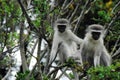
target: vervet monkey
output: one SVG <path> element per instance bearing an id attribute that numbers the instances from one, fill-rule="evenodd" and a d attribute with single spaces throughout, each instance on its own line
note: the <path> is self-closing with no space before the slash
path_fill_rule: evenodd
<path id="1" fill-rule="evenodd" d="M 81 45 L 80 52 L 82 56 L 82 59 L 83 63 L 88 62 L 92 67 L 92 65 L 96 67 L 102 65 L 109 66 L 111 63 L 111 57 L 107 51 L 104 45 L 103 36 L 104 38 L 104 30 L 103 26 L 96 24 L 95 24 L 88 26 L 88 27 L 86 31 L 86 34 L 82 44 Z"/>
<path id="2" fill-rule="evenodd" d="M 75 52 L 76 54 L 77 48 L 77 44 L 81 44 L 83 40 L 76 36 L 71 30 L 71 26 L 68 20 L 66 19 L 65 19 L 61 18 L 63 19 L 59 19 L 55 22 L 54 29 L 54 35 L 53 40 L 52 47 L 50 55 L 50 59 L 49 63 L 51 64 L 55 57 L 59 47 L 59 53 L 60 61 L 63 62 L 70 57 L 72 57 Z M 59 45 L 60 43 L 60 47 Z"/>

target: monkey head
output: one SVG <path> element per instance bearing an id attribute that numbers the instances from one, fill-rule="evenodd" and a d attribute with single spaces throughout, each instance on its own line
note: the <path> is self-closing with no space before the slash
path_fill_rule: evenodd
<path id="1" fill-rule="evenodd" d="M 103 26 L 96 24 L 92 24 L 94 25 L 90 25 L 87 30 L 87 32 L 91 34 L 91 38 L 94 40 L 98 40 L 101 36 L 102 35 L 104 30 Z"/>
<path id="2" fill-rule="evenodd" d="M 58 30 L 61 34 L 62 33 L 65 31 L 66 27 L 66 25 L 57 25 Z"/>
<path id="3" fill-rule="evenodd" d="M 98 40 L 100 38 L 101 32 L 99 31 L 95 31 L 93 30 L 91 31 L 92 37 L 94 40 Z"/>
<path id="4" fill-rule="evenodd" d="M 58 32 L 59 31 L 61 33 L 66 32 L 64 31 L 68 30 L 69 27 L 70 29 L 69 25 L 70 27 L 69 21 L 66 19 L 65 19 L 61 18 L 63 19 L 58 19 L 55 23 L 55 30 L 56 28 Z"/>

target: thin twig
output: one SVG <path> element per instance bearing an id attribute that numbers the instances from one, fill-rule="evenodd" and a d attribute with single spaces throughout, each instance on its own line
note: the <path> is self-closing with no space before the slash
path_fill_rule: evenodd
<path id="1" fill-rule="evenodd" d="M 33 76 L 32 75 L 32 74 L 35 70 L 37 66 L 37 63 L 36 63 L 33 68 L 30 72 L 27 77 Z"/>
<path id="2" fill-rule="evenodd" d="M 90 11 L 93 6 L 94 3 L 95 5 L 96 0 L 92 1 L 94 2 L 91 2 L 91 6 L 85 11 L 85 15 L 86 14 Z"/>
<path id="3" fill-rule="evenodd" d="M 111 13 L 113 13 L 116 8 L 120 5 L 120 1 L 118 2 L 117 3 L 112 10 Z"/>
<path id="4" fill-rule="evenodd" d="M 66 4 L 67 0 L 65 0 L 61 8 L 63 10 Z"/>
<path id="5" fill-rule="evenodd" d="M 66 65 L 62 65 L 58 67 L 54 67 L 55 69 L 48 74 L 48 76 L 52 75 L 52 74 L 60 69 L 63 69 L 61 68 L 68 66 Z"/>
<path id="6" fill-rule="evenodd" d="M 36 59 L 37 59 L 37 57 L 33 55 L 30 51 L 27 51 L 28 53 L 29 54 Z"/>
<path id="7" fill-rule="evenodd" d="M 22 0 L 17 0 L 22 10 L 22 11 L 24 14 L 26 18 L 28 23 L 29 23 L 30 29 L 33 30 L 38 31 L 38 30 L 34 25 L 28 15 L 21 1 Z"/>
<path id="8" fill-rule="evenodd" d="M 107 35 L 108 31 L 116 19 L 118 18 L 119 14 L 120 13 L 116 14 L 108 25 L 106 29 L 105 30 L 105 37 Z M 104 26 L 106 26 L 105 24 Z"/>
<path id="9" fill-rule="evenodd" d="M 74 23 L 77 22 L 79 17 L 77 18 L 70 23 L 72 24 Z"/>
<path id="10" fill-rule="evenodd" d="M 113 55 L 113 53 L 115 50 L 120 39 L 120 36 L 119 36 L 111 52 L 111 55 Z"/>
<path id="11" fill-rule="evenodd" d="M 31 53 L 33 54 L 33 53 L 38 42 L 38 39 L 37 39 L 32 49 Z"/>
<path id="12" fill-rule="evenodd" d="M 60 14 L 63 13 L 61 14 L 64 14 L 69 11 L 67 10 L 69 6 L 73 1 L 74 0 L 71 0 L 70 3 L 67 4 L 66 7 L 65 6 L 65 2 L 66 4 L 65 0 L 64 3 L 62 6 L 61 10 L 60 10 Z M 62 15 L 59 15 L 58 14 L 58 19 L 60 16 Z M 64 8 L 63 7 L 64 6 L 65 8 Z"/>
<path id="13" fill-rule="evenodd" d="M 0 59 L 3 59 L 5 55 L 9 52 L 10 52 L 14 49 L 20 46 L 18 45 L 16 46 L 15 46 L 12 48 L 11 48 L 4 52 L 0 53 Z"/>
<path id="14" fill-rule="evenodd" d="M 78 20 L 76 25 L 73 31 L 75 33 L 77 33 L 79 24 L 80 24 L 84 15 L 84 13 L 86 9 L 87 5 L 88 5 L 90 0 L 87 0 L 84 6 L 82 11 L 81 12 L 79 18 L 78 16 Z"/>
<path id="15" fill-rule="evenodd" d="M 58 53 L 59 53 L 60 49 L 59 49 L 62 43 L 62 42 L 58 44 L 58 48 L 56 54 L 55 53 L 55 58 L 53 60 L 49 65 L 50 67 L 56 58 Z"/>
<path id="16" fill-rule="evenodd" d="M 42 60 L 42 59 L 46 53 L 48 49 L 48 48 L 47 46 L 41 54 L 40 61 Z"/>
<path id="17" fill-rule="evenodd" d="M 69 77 L 69 80 L 71 80 L 71 79 L 66 72 L 68 68 L 66 67 L 64 71 L 62 70 L 61 69 L 62 73 L 61 76 L 61 78 L 63 73 L 68 79 Z M 59 76 L 59 78 L 60 78 L 60 77 Z"/>
<path id="18" fill-rule="evenodd" d="M 69 19 L 70 23 L 71 21 L 75 15 L 75 14 L 77 11 L 79 7 L 80 3 L 77 3 L 77 5 L 74 11 Z"/>
<path id="19" fill-rule="evenodd" d="M 64 10 L 68 9 L 68 8 L 74 0 L 71 0 L 69 4 L 67 5 L 66 6 Z"/>
<path id="20" fill-rule="evenodd" d="M 113 57 L 119 54 L 120 54 L 120 46 L 118 49 L 112 56 Z"/>
<path id="21" fill-rule="evenodd" d="M 8 72 L 6 74 L 1 80 L 7 80 L 7 79 L 10 75 L 11 71 L 11 67 L 10 65 Z"/>

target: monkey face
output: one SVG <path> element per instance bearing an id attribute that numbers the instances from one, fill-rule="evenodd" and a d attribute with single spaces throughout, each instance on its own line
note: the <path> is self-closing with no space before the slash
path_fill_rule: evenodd
<path id="1" fill-rule="evenodd" d="M 58 25 L 57 28 L 58 26 L 58 31 L 62 33 L 65 31 L 66 27 L 66 25 Z"/>
<path id="2" fill-rule="evenodd" d="M 92 37 L 94 40 L 98 40 L 100 36 L 101 32 L 91 32 L 92 36 Z"/>

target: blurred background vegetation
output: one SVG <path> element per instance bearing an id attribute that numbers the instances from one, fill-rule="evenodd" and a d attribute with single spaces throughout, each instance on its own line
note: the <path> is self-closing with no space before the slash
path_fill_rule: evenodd
<path id="1" fill-rule="evenodd" d="M 49 71 L 48 63 L 49 59 L 51 46 L 52 46 L 53 30 L 54 21 L 58 18 L 67 18 L 71 23 L 73 32 L 78 36 L 82 38 L 84 38 L 85 30 L 88 25 L 93 24 L 100 24 L 104 26 L 106 30 L 105 39 L 105 46 L 107 47 L 108 51 L 111 55 L 113 60 L 112 65 L 109 67 L 100 67 L 95 69 L 93 68 L 88 69 L 84 70 L 78 69 L 79 65 L 75 65 L 74 68 L 77 68 L 79 73 L 80 72 L 84 74 L 80 76 L 80 80 L 83 79 L 86 75 L 90 75 L 91 76 L 91 80 L 96 80 L 96 78 L 100 80 L 119 80 L 120 78 L 120 1 L 118 0 L 0 0 L 0 53 L 0 79 L 4 79 L 13 80 L 8 78 L 11 74 L 12 69 L 14 66 L 15 68 L 17 63 L 14 58 L 15 56 L 14 54 L 19 51 L 20 52 L 22 65 L 20 66 L 20 70 L 17 72 L 16 77 L 17 80 L 59 80 L 61 77 L 56 78 L 57 71 L 65 67 L 70 67 L 62 65 L 64 66 L 53 67 L 56 69 L 53 71 Z M 29 70 L 30 62 L 32 58 L 33 56 L 37 61 L 34 66 L 32 70 Z M 74 78 L 72 72 L 68 75 L 69 79 L 70 79 Z M 36 52 L 37 56 L 32 55 L 34 54 L 35 48 L 37 48 Z M 43 42 L 45 46 L 44 49 L 41 49 L 42 45 Z M 74 64 L 72 62 L 70 66 Z M 45 61 L 42 60 L 45 59 Z M 44 40 L 45 42 L 42 41 Z"/>

